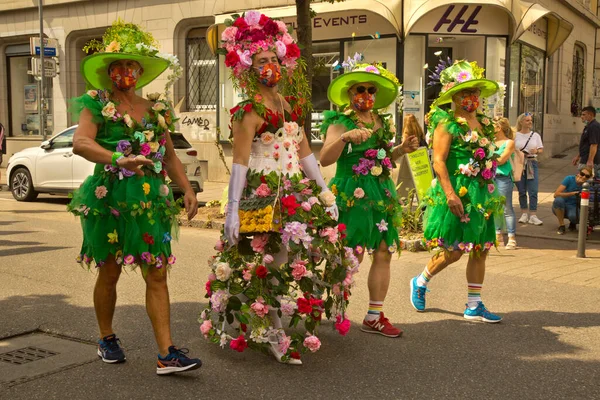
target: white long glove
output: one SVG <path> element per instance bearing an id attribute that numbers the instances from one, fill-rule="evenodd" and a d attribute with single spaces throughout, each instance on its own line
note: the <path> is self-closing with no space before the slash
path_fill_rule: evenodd
<path id="1" fill-rule="evenodd" d="M 238 211 L 239 211 L 239 204 L 246 182 L 246 175 L 249 167 L 234 163 L 232 166 L 232 170 L 228 190 L 228 200 L 225 225 L 225 237 L 230 247 L 236 245 L 239 240 L 239 233 L 240 223 Z"/>
<path id="2" fill-rule="evenodd" d="M 320 171 L 317 161 L 313 153 L 310 154 L 310 155 L 300 160 L 300 164 L 302 167 L 304 172 L 308 178 L 315 181 L 322 188 L 322 193 L 330 191 L 325 182 Z M 337 220 L 339 216 L 339 211 L 336 203 L 326 209 L 327 213 L 328 211 L 334 219 Z"/>

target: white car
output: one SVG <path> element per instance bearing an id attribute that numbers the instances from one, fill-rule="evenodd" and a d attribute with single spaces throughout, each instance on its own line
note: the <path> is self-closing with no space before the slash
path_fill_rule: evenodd
<path id="1" fill-rule="evenodd" d="M 54 136 L 37 147 L 28 148 L 16 153 L 9 158 L 7 170 L 8 185 L 15 199 L 19 201 L 32 201 L 36 199 L 39 193 L 64 194 L 77 189 L 89 175 L 93 173 L 95 164 L 73 153 L 73 138 L 77 125 L 70 127 Z M 188 178 L 195 193 L 203 192 L 203 183 L 200 162 L 197 158 L 197 152 L 183 136 L 177 133 L 172 135 L 175 151 L 184 166 Z M 169 183 L 175 196 L 182 196 L 181 189 L 173 182 Z"/>

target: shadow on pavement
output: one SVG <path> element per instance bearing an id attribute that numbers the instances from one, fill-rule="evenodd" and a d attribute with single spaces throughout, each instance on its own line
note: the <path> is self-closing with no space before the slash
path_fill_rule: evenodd
<path id="1" fill-rule="evenodd" d="M 448 319 L 403 324 L 404 338 L 392 339 L 362 333 L 356 322 L 347 336 L 343 337 L 334 332 L 330 322 L 325 322 L 318 333 L 323 345 L 317 354 L 305 354 L 303 367 L 281 365 L 269 356 L 250 351 L 241 354 L 204 341 L 200 336 L 196 319 L 204 303 L 176 302 L 172 303 L 172 322 L 175 341 L 190 348 L 191 354 L 200 356 L 205 364 L 200 371 L 173 378 L 158 377 L 154 374 L 155 350 L 152 333 L 144 307 L 137 305 L 118 305 L 114 327 L 127 352 L 127 364 L 116 366 L 96 362 L 17 385 L 5 391 L 8 398 L 32 398 L 43 394 L 44 398 L 105 398 L 108 381 L 112 394 L 120 398 L 164 398 L 164 393 L 173 398 L 193 398 L 209 393 L 222 399 L 257 398 L 341 398 L 477 398 L 598 398 L 600 391 L 597 379 L 600 366 L 600 354 L 590 344 L 598 341 L 598 331 L 590 331 L 600 327 L 600 313 L 565 313 L 541 310 L 506 312 L 502 324 L 486 325 L 466 322 L 460 314 L 440 310 L 430 311 L 446 314 Z M 0 300 L 0 322 L 6 331 L 41 329 L 86 340 L 96 340 L 96 324 L 92 307 L 75 307 L 66 295 L 41 295 L 37 296 L 14 296 Z"/>

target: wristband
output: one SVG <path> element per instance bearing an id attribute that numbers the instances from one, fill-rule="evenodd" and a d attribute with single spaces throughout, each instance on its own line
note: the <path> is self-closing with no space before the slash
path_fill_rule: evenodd
<path id="1" fill-rule="evenodd" d="M 111 162 L 112 166 L 117 167 L 117 162 L 119 159 L 125 157 L 122 155 L 124 154 L 119 152 L 115 152 L 112 154 L 112 158 Z"/>

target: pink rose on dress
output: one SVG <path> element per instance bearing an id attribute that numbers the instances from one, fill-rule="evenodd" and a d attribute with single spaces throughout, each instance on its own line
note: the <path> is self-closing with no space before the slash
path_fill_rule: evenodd
<path id="1" fill-rule="evenodd" d="M 256 193 L 258 197 L 266 197 L 270 195 L 271 195 L 271 191 L 266 183 L 263 183 L 256 189 Z"/>
<path id="2" fill-rule="evenodd" d="M 321 343 L 317 336 L 311 335 L 304 339 L 304 346 L 308 348 L 313 353 L 319 350 Z"/>
<path id="3" fill-rule="evenodd" d="M 219 239 L 216 243 L 215 248 L 216 251 L 221 252 L 224 250 L 225 242 L 223 240 Z"/>
<path id="4" fill-rule="evenodd" d="M 256 300 L 250 307 L 255 313 L 259 318 L 264 318 L 264 316 L 268 313 L 269 309 L 268 305 L 264 304 L 264 300 L 262 297 L 258 297 Z"/>
<path id="5" fill-rule="evenodd" d="M 487 180 L 492 178 L 493 176 L 492 170 L 487 168 L 481 172 L 482 177 Z"/>
<path id="6" fill-rule="evenodd" d="M 350 329 L 351 323 L 350 325 L 350 320 L 349 320 L 346 315 L 343 320 L 343 322 L 341 314 L 336 317 L 335 329 L 343 336 L 347 334 Z"/>
<path id="7" fill-rule="evenodd" d="M 488 191 L 490 194 L 494 192 L 495 188 L 495 185 L 493 184 L 488 184 Z"/>
<path id="8" fill-rule="evenodd" d="M 322 237 L 327 238 L 327 240 L 331 243 L 336 243 L 338 239 L 339 236 L 337 228 L 334 228 L 328 227 L 324 229 L 318 234 Z"/>
<path id="9" fill-rule="evenodd" d="M 381 163 L 382 165 L 387 168 L 390 169 L 392 168 L 392 164 L 390 158 L 386 157 L 381 161 Z"/>
<path id="10" fill-rule="evenodd" d="M 296 281 L 298 281 L 302 279 L 307 274 L 307 270 L 306 267 L 307 261 L 296 259 L 291 265 L 292 271 L 292 275 Z"/>
<path id="11" fill-rule="evenodd" d="M 104 185 L 96 187 L 95 191 L 95 195 L 97 199 L 101 199 L 105 197 L 106 196 L 108 192 L 107 188 Z"/>
<path id="12" fill-rule="evenodd" d="M 254 252 L 260 253 L 264 253 L 265 246 L 267 245 L 269 239 L 269 235 L 267 234 L 256 234 L 251 242 L 251 246 Z"/>
<path id="13" fill-rule="evenodd" d="M 315 205 L 315 204 L 319 203 L 319 201 L 317 197 L 313 196 L 309 198 L 308 201 L 311 206 Z"/>
<path id="14" fill-rule="evenodd" d="M 332 291 L 334 295 L 339 296 L 341 295 L 341 285 L 338 283 L 337 283 L 332 286 Z"/>
<path id="15" fill-rule="evenodd" d="M 211 320 L 204 320 L 200 327 L 200 330 L 204 337 L 207 338 L 209 333 L 212 328 L 212 324 Z"/>
<path id="16" fill-rule="evenodd" d="M 485 158 L 485 153 L 484 149 L 480 148 L 478 148 L 474 153 L 474 158 L 480 160 L 481 160 Z"/>
<path id="17" fill-rule="evenodd" d="M 252 278 L 252 273 L 251 269 L 248 268 L 243 270 L 243 279 L 246 281 L 250 281 Z"/>
<path id="18" fill-rule="evenodd" d="M 151 152 L 151 147 L 146 143 L 145 143 L 140 146 L 140 154 L 144 156 L 146 156 L 150 154 Z"/>
<path id="19" fill-rule="evenodd" d="M 283 315 L 290 316 L 292 316 L 295 312 L 295 305 L 291 303 L 281 303 L 280 309 Z"/>
<path id="20" fill-rule="evenodd" d="M 211 281 L 211 282 L 216 280 L 217 278 L 216 274 L 214 273 L 210 273 L 208 276 L 208 280 Z"/>
<path id="21" fill-rule="evenodd" d="M 310 211 L 312 207 L 310 203 L 308 202 L 302 202 L 301 205 L 302 209 L 307 212 L 309 212 Z"/>
<path id="22" fill-rule="evenodd" d="M 358 199 L 362 199 L 364 197 L 365 193 L 363 189 L 359 187 L 360 188 L 356 188 L 353 193 L 354 197 Z"/>
<path id="23" fill-rule="evenodd" d="M 264 256 L 263 259 L 264 264 L 271 264 L 274 260 L 273 256 L 269 254 L 268 254 Z"/>
<path id="24" fill-rule="evenodd" d="M 370 149 L 365 152 L 365 157 L 373 159 L 377 157 L 378 151 L 379 150 L 374 149 Z"/>

